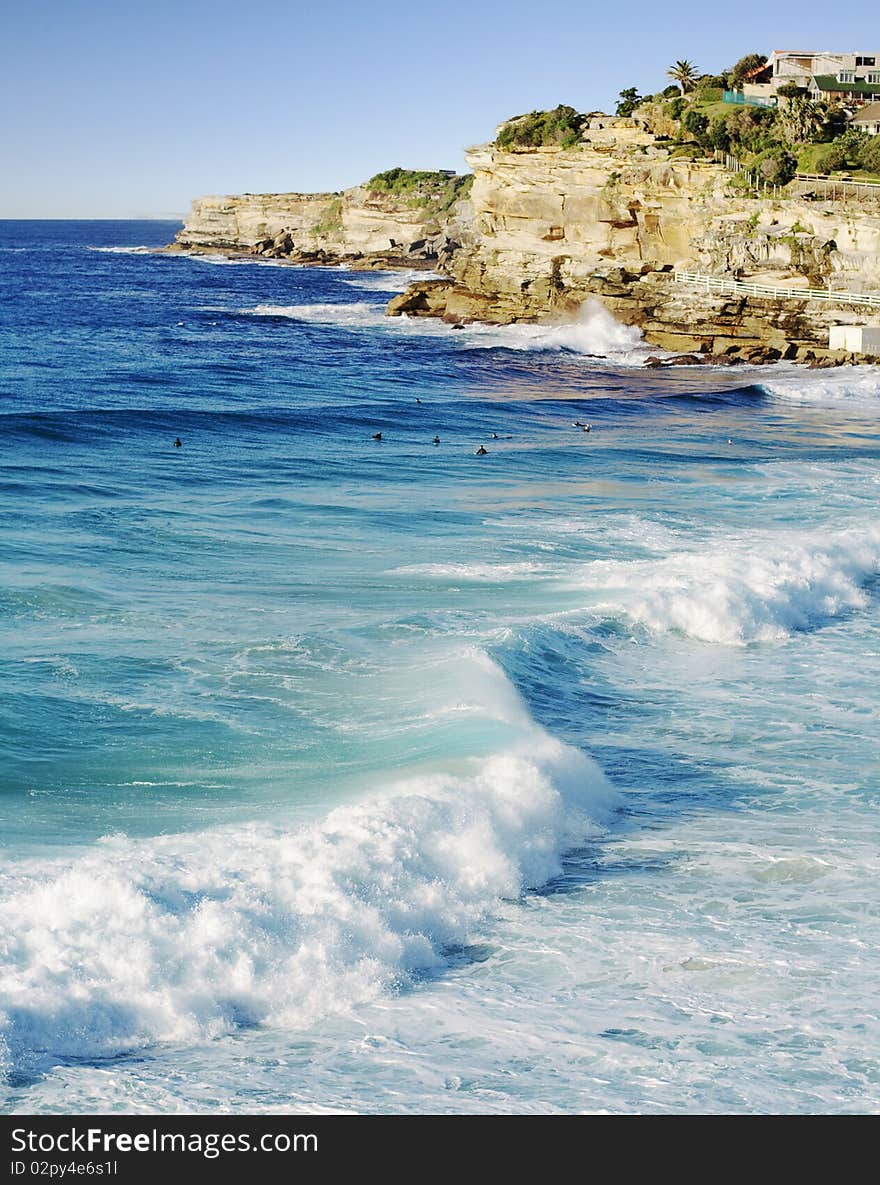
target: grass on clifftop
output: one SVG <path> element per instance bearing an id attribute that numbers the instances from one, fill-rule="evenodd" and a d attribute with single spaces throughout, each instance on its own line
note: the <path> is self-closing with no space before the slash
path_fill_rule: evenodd
<path id="1" fill-rule="evenodd" d="M 410 198 L 409 204 L 427 207 L 436 214 L 444 213 L 458 200 L 468 195 L 473 181 L 473 175 L 452 175 L 443 171 L 421 171 L 395 167 L 375 175 L 364 185 L 372 193 L 380 193 Z"/>

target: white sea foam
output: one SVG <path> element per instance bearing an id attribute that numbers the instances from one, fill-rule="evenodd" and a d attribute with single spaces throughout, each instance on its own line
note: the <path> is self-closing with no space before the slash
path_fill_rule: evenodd
<path id="1" fill-rule="evenodd" d="M 233 257 L 215 253 L 208 253 L 193 251 L 179 253 L 185 257 L 203 263 L 220 266 L 251 266 L 296 268 L 300 266 L 280 259 L 264 258 L 247 258 Z"/>
<path id="2" fill-rule="evenodd" d="M 779 399 L 800 404 L 849 403 L 868 402 L 876 410 L 880 397 L 880 367 L 871 366 L 838 368 L 816 371 L 808 371 L 801 368 L 785 368 L 775 367 L 771 378 L 761 374 L 760 385 L 766 393 Z"/>
<path id="3" fill-rule="evenodd" d="M 333 303 L 277 305 L 263 304 L 238 310 L 243 315 L 289 318 L 301 322 L 332 325 L 348 330 L 379 329 L 391 333 L 450 338 L 464 349 L 508 349 L 518 351 L 564 351 L 607 358 L 624 365 L 641 363 L 646 351 L 637 328 L 621 325 L 598 302 L 586 302 L 576 319 L 563 322 L 498 326 L 475 323 L 456 328 L 436 318 L 412 317 L 386 317 L 384 306 L 371 302 Z"/>
<path id="4" fill-rule="evenodd" d="M 678 553 L 663 560 L 625 563 L 602 562 L 591 565 L 584 574 L 585 582 L 601 598 L 591 607 L 600 612 L 624 617 L 657 633 L 675 631 L 706 642 L 733 644 L 779 639 L 851 610 L 863 609 L 869 600 L 864 584 L 880 570 L 880 528 L 845 530 L 832 537 L 790 533 L 782 539 L 757 535 L 737 539 L 723 549 Z M 614 589 L 611 600 L 601 595 Z"/>
<path id="5" fill-rule="evenodd" d="M 6 871 L 0 892 L 0 925 L 8 937 L 0 970 L 3 1043 L 12 1066 L 60 1055 L 95 1056 L 163 1041 L 197 1042 L 243 1025 L 297 1026 L 397 989 L 418 970 L 443 966 L 446 947 L 466 940 L 489 912 L 560 871 L 560 853 L 595 831 L 613 800 L 610 788 L 594 762 L 540 730 L 501 671 L 479 652 L 466 663 L 469 701 L 479 701 L 484 713 L 509 725 L 516 742 L 475 766 L 469 774 L 423 777 L 389 787 L 366 802 L 339 807 L 318 824 L 295 827 L 252 825 L 136 842 L 124 837 L 107 838 L 77 861 L 29 862 Z"/>
<path id="6" fill-rule="evenodd" d="M 349 286 L 363 290 L 394 293 L 405 291 L 408 286 L 418 280 L 427 280 L 444 278 L 437 273 L 415 270 L 398 270 L 396 271 L 383 271 L 352 275 L 344 278 L 343 282 Z"/>
<path id="7" fill-rule="evenodd" d="M 641 361 L 646 351 L 638 328 L 621 324 L 599 302 L 588 300 L 581 308 L 575 318 L 564 321 L 535 324 L 520 324 L 502 327 L 482 326 L 469 327 L 479 339 L 475 344 L 483 346 L 498 346 L 519 350 L 566 350 L 582 354 L 593 354 L 626 362 Z"/>
<path id="8" fill-rule="evenodd" d="M 492 583 L 529 578 L 551 571 L 550 565 L 535 561 L 493 564 L 487 563 L 428 563 L 398 567 L 392 570 L 390 574 L 404 576 L 422 576 L 431 579 L 451 580 L 484 583 Z"/>
<path id="9" fill-rule="evenodd" d="M 146 254 L 153 253 L 156 249 L 153 247 L 142 245 L 136 246 L 91 246 L 86 249 L 96 252 L 115 254 Z"/>
<path id="10" fill-rule="evenodd" d="M 354 329 L 384 327 L 387 320 L 384 314 L 384 307 L 368 302 L 336 303 L 325 303 L 289 305 L 260 304 L 252 308 L 245 308 L 238 310 L 241 314 L 262 317 L 285 318 L 301 322 L 333 325 L 345 329 Z"/>

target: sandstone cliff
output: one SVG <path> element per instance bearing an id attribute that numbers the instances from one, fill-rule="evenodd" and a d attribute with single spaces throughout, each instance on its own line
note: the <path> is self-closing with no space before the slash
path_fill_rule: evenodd
<path id="1" fill-rule="evenodd" d="M 308 194 L 297 193 L 201 197 L 194 200 L 182 230 L 178 234 L 171 249 L 236 252 L 291 259 L 355 259 L 371 257 L 398 259 L 409 264 L 435 260 L 446 244 L 445 230 L 462 203 L 459 199 L 470 179 L 437 173 L 401 192 L 386 192 L 363 185 L 338 193 Z"/>
<path id="2" fill-rule="evenodd" d="M 449 278 L 418 283 L 389 304 L 389 313 L 499 322 L 569 316 L 591 297 L 599 299 L 624 323 L 640 326 L 649 342 L 677 351 L 699 351 L 711 355 L 811 358 L 827 355 L 829 326 L 842 323 L 880 324 L 880 311 L 864 307 L 708 292 L 675 284 L 673 272 L 682 270 L 788 288 L 817 288 L 880 293 L 880 200 L 856 204 L 817 200 L 814 195 L 754 198 L 743 191 L 720 163 L 686 159 L 634 120 L 597 115 L 584 118 L 583 139 L 572 147 L 499 148 L 490 144 L 468 152 L 473 178 L 395 169 L 342 193 L 249 195 L 197 198 L 172 249 L 246 253 L 312 263 L 345 262 L 352 266 L 431 266 Z"/>
<path id="3" fill-rule="evenodd" d="M 630 120 L 593 118 L 583 143 L 571 149 L 548 147 L 502 151 L 491 145 L 472 150 L 467 159 L 474 173 L 469 222 L 456 230 L 461 246 L 443 261 L 451 283 L 418 285 L 391 303 L 388 311 L 503 322 L 569 314 L 591 296 L 599 298 L 622 321 L 642 327 L 648 341 L 677 350 L 703 350 L 714 354 L 767 346 L 772 354 L 799 358 L 828 343 L 828 325 L 844 322 L 878 323 L 870 309 L 689 291 L 671 281 L 674 268 L 786 287 L 834 287 L 852 292 L 880 292 L 880 205 L 850 206 L 803 198 L 759 199 L 731 190 L 732 177 L 719 163 L 676 159 L 662 142 Z"/>

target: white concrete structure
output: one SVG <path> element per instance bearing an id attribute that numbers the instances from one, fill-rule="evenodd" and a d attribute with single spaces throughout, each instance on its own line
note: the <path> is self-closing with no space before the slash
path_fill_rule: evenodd
<path id="1" fill-rule="evenodd" d="M 851 125 L 865 132 L 869 135 L 880 135 L 880 102 L 871 102 L 857 111 L 850 121 Z"/>
<path id="2" fill-rule="evenodd" d="M 742 91 L 747 98 L 754 98 L 775 96 L 781 86 L 793 84 L 809 90 L 813 98 L 851 98 L 857 102 L 870 102 L 880 90 L 880 50 L 870 53 L 851 53 L 824 51 L 777 51 L 772 53 L 764 65 L 753 70 L 743 82 Z"/>
<path id="3" fill-rule="evenodd" d="M 774 51 L 767 64 L 771 69 L 774 89 L 787 82 L 793 82 L 801 86 L 808 86 L 812 77 L 819 75 L 831 75 L 837 77 L 843 82 L 874 80 L 880 81 L 880 50 L 873 53 L 853 53 L 781 51 Z"/>
<path id="4" fill-rule="evenodd" d="M 871 356 L 880 356 L 880 327 L 876 327 L 856 325 L 838 325 L 830 327 L 829 342 L 829 348 L 833 350 L 839 350 Z"/>

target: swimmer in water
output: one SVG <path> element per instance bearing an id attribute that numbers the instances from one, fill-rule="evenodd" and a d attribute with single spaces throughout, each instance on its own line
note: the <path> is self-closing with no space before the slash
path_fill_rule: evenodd
<path id="1" fill-rule="evenodd" d="M 481 445 L 476 451 L 475 455 L 479 456 L 483 456 L 488 454 L 488 450 L 486 450 L 484 446 Z"/>
<path id="2" fill-rule="evenodd" d="M 382 432 L 378 432 L 372 435 L 372 439 L 376 441 L 381 441 L 382 439 Z"/>
<path id="3" fill-rule="evenodd" d="M 435 445 L 439 445 L 440 443 L 440 439 L 439 435 L 435 435 L 433 439 L 433 444 Z"/>
<path id="4" fill-rule="evenodd" d="M 182 442 L 180 438 L 176 436 L 173 447 L 178 448 L 182 447 Z"/>

